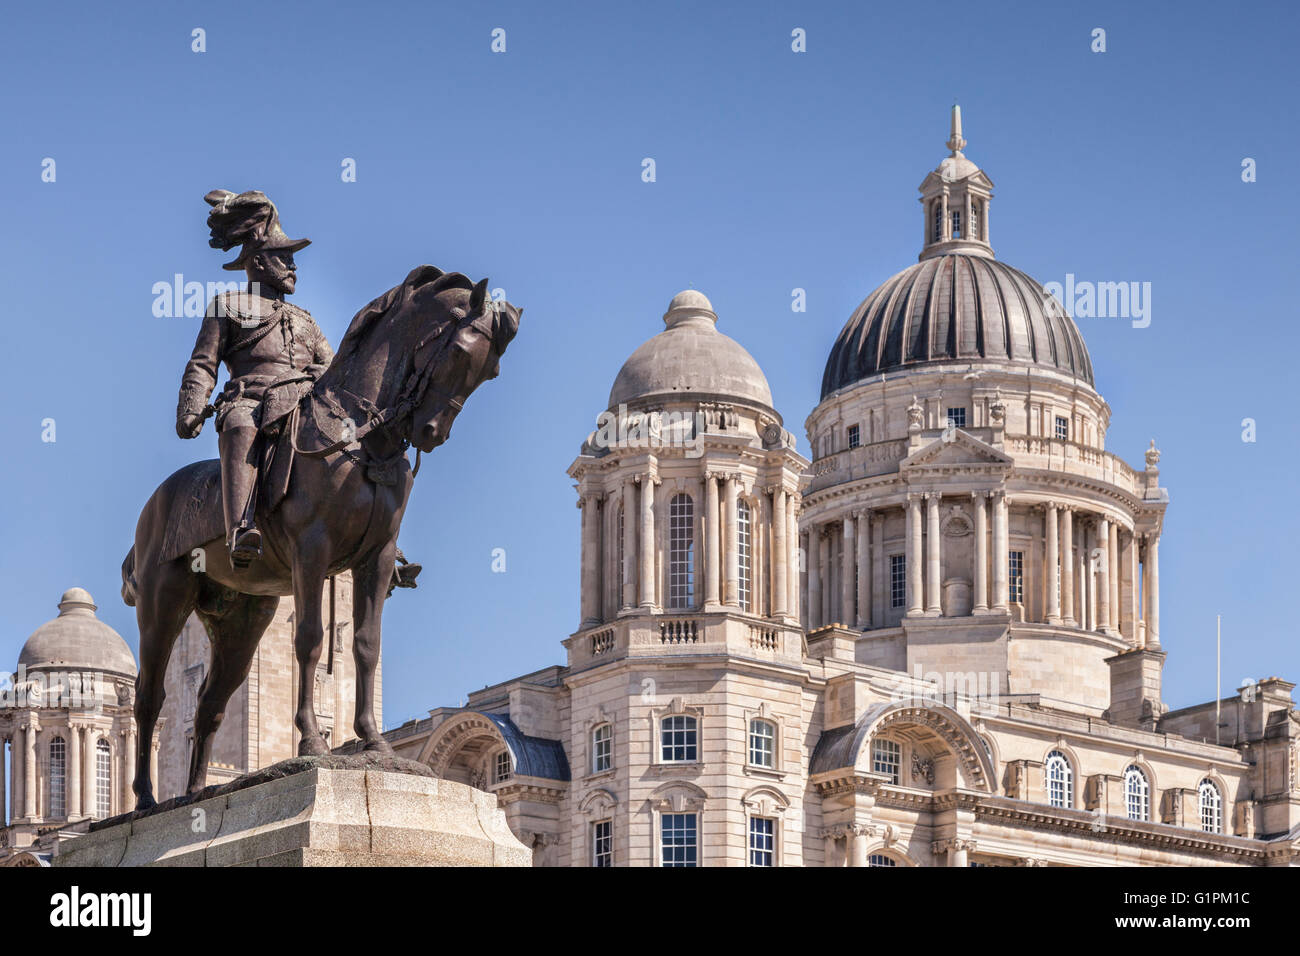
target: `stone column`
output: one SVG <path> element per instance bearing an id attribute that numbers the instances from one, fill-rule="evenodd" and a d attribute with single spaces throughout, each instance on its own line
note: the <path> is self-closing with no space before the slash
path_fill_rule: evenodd
<path id="1" fill-rule="evenodd" d="M 1076 623 L 1074 593 L 1075 561 L 1073 551 L 1073 530 L 1072 509 L 1068 506 L 1061 506 L 1061 559 L 1060 572 L 1062 624 L 1073 627 Z"/>
<path id="2" fill-rule="evenodd" d="M 772 493 L 772 569 L 771 574 L 772 586 L 771 607 L 772 617 L 783 618 L 787 615 L 788 585 L 788 547 L 787 542 L 788 522 L 785 505 L 786 493 L 783 487 L 777 486 Z"/>
<path id="3" fill-rule="evenodd" d="M 1004 492 L 994 492 L 992 501 L 993 515 L 993 529 L 992 580 L 993 594 L 990 599 L 995 611 L 1009 611 L 1009 547 L 1008 502 Z"/>
<path id="4" fill-rule="evenodd" d="M 969 867 L 968 854 L 970 845 L 968 841 L 964 840 L 954 840 L 949 849 L 949 865 L 953 867 Z"/>
<path id="5" fill-rule="evenodd" d="M 1157 651 L 1160 647 L 1159 632 L 1159 579 L 1158 556 L 1159 533 L 1150 533 L 1147 540 L 1147 585 L 1145 589 L 1146 603 L 1146 647 Z"/>
<path id="6" fill-rule="evenodd" d="M 787 541 L 790 550 L 787 559 L 789 582 L 788 614 L 791 618 L 802 620 L 800 601 L 801 583 L 801 565 L 806 559 L 798 529 L 798 519 L 795 497 L 792 493 L 787 500 L 787 519 L 789 526 Z"/>
<path id="7" fill-rule="evenodd" d="M 578 504 L 581 514 L 582 552 L 580 563 L 580 591 L 581 627 L 589 627 L 600 623 L 599 584 L 599 500 L 597 495 L 589 492 L 581 495 Z"/>
<path id="8" fill-rule="evenodd" d="M 751 514 L 751 612 L 757 615 L 772 616 L 769 604 L 769 588 L 764 569 L 770 566 L 772 510 L 769 496 L 762 491 L 754 493 L 758 505 L 757 514 Z"/>
<path id="9" fill-rule="evenodd" d="M 636 496 L 636 486 L 633 478 L 629 477 L 624 480 L 622 492 L 623 508 L 623 566 L 620 571 L 622 578 L 621 610 L 630 610 L 636 606 L 636 566 L 637 560 L 636 537 L 637 519 Z"/>
<path id="10" fill-rule="evenodd" d="M 817 559 L 820 570 L 821 587 L 817 599 L 819 606 L 819 620 L 822 627 L 833 622 L 833 567 L 831 561 L 831 529 L 828 525 L 820 527 L 817 548 Z"/>
<path id="11" fill-rule="evenodd" d="M 1046 553 L 1043 571 L 1046 582 L 1046 623 L 1058 625 L 1062 622 L 1061 611 L 1058 537 L 1059 527 L 1058 509 L 1055 502 L 1049 501 L 1045 507 Z"/>
<path id="12" fill-rule="evenodd" d="M 97 778 L 97 763 L 95 757 L 95 736 L 90 727 L 85 727 L 83 731 L 82 747 L 84 772 L 82 781 L 83 809 L 85 815 L 92 816 L 97 805 L 95 785 Z"/>
<path id="13" fill-rule="evenodd" d="M 640 491 L 640 560 L 639 565 L 640 589 L 639 606 L 643 609 L 652 609 L 656 602 L 655 546 L 654 521 L 654 495 L 656 483 L 650 474 L 639 475 Z"/>
<path id="14" fill-rule="evenodd" d="M 820 528 L 815 524 L 809 524 L 806 534 L 807 542 L 806 548 L 807 564 L 807 590 L 806 613 L 808 630 L 814 630 L 822 626 L 821 563 L 820 564 L 821 542 Z"/>
<path id="15" fill-rule="evenodd" d="M 941 537 L 939 515 L 940 494 L 936 493 L 926 493 L 926 566 L 925 579 L 926 607 L 925 612 L 927 616 L 941 616 L 941 582 L 942 578 L 941 547 Z"/>
<path id="16" fill-rule="evenodd" d="M 1118 635 L 1120 631 L 1119 625 L 1120 609 L 1119 585 L 1120 579 L 1120 560 L 1118 540 L 1118 523 L 1113 521 L 1108 523 L 1108 535 L 1106 545 L 1107 551 L 1109 592 L 1108 597 L 1109 617 L 1105 622 L 1113 635 Z"/>
<path id="17" fill-rule="evenodd" d="M 37 804 L 37 783 L 36 776 L 37 766 L 36 739 L 39 727 L 35 717 L 31 715 L 28 719 L 24 736 L 24 757 L 23 761 L 24 777 L 23 795 L 24 799 L 24 816 L 30 820 L 35 819 L 38 813 Z"/>
<path id="18" fill-rule="evenodd" d="M 871 624 L 875 627 L 883 627 L 885 622 L 887 585 L 885 578 L 886 572 L 884 553 L 883 529 L 885 517 L 881 511 L 873 511 L 871 525 L 872 567 L 872 593 Z"/>
<path id="19" fill-rule="evenodd" d="M 1111 634 L 1111 608 L 1110 604 L 1111 588 L 1111 572 L 1109 543 L 1111 539 L 1111 525 L 1106 517 L 1098 517 L 1097 546 L 1103 553 L 1103 559 L 1098 563 L 1096 579 L 1097 609 L 1097 619 L 1096 630 L 1107 634 Z"/>
<path id="20" fill-rule="evenodd" d="M 719 476 L 714 473 L 708 473 L 705 478 L 705 608 L 715 607 L 721 603 L 721 594 L 720 590 L 721 572 L 720 550 L 721 546 L 719 497 L 718 484 Z"/>
<path id="21" fill-rule="evenodd" d="M 134 768 L 134 757 L 136 746 L 136 733 L 133 724 L 128 727 L 124 738 L 125 742 L 123 758 L 123 768 L 121 792 L 122 798 L 121 813 L 134 808 L 133 794 Z"/>
<path id="22" fill-rule="evenodd" d="M 9 808 L 5 804 L 6 771 L 5 756 L 5 748 L 7 737 L 0 735 L 0 828 L 8 827 L 9 821 Z"/>
<path id="23" fill-rule="evenodd" d="M 1138 562 L 1138 547 L 1135 533 L 1125 531 L 1122 541 L 1121 554 L 1121 608 L 1120 629 L 1122 634 L 1132 646 L 1138 646 L 1138 625 L 1140 618 L 1140 612 L 1138 607 L 1139 589 Z"/>
<path id="24" fill-rule="evenodd" d="M 725 572 L 724 603 L 728 606 L 739 607 L 739 565 L 737 511 L 738 499 L 738 475 L 726 475 L 723 520 L 723 549 Z"/>
<path id="25" fill-rule="evenodd" d="M 856 593 L 856 556 L 858 547 L 856 537 L 857 530 L 855 517 L 847 514 L 843 519 L 843 533 L 842 564 L 840 578 L 840 600 L 841 604 L 839 620 L 845 627 L 852 627 L 856 619 L 855 601 Z"/>
<path id="26" fill-rule="evenodd" d="M 907 502 L 907 534 L 905 559 L 907 582 L 907 612 L 909 616 L 922 614 L 924 609 L 922 587 L 922 525 L 921 510 L 922 494 L 909 494 Z"/>
<path id="27" fill-rule="evenodd" d="M 70 725 L 66 752 L 69 770 L 67 778 L 67 808 L 69 821 L 79 819 L 82 815 L 82 788 L 81 775 L 82 753 L 80 743 L 81 729 L 75 725 Z"/>
<path id="28" fill-rule="evenodd" d="M 865 630 L 871 626 L 872 606 L 872 578 L 871 543 L 870 537 L 872 512 L 868 509 L 856 513 L 857 571 L 857 612 L 854 624 L 858 629 Z"/>
<path id="29" fill-rule="evenodd" d="M 986 613 L 989 609 L 988 581 L 987 498 L 986 492 L 972 492 L 974 510 L 973 589 L 973 613 Z"/>
<path id="30" fill-rule="evenodd" d="M 837 840 L 836 836 L 833 832 L 827 831 L 824 835 L 824 867 L 834 867 L 836 864 L 836 846 Z"/>
<path id="31" fill-rule="evenodd" d="M 15 723 L 13 727 L 10 742 L 11 772 L 8 814 L 10 823 L 22 817 L 23 798 L 22 786 L 25 775 L 22 758 L 25 751 L 22 740 L 23 730 Z"/>

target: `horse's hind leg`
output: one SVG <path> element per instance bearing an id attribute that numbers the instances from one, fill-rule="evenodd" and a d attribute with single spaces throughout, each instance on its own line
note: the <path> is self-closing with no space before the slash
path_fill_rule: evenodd
<path id="1" fill-rule="evenodd" d="M 164 678 L 174 643 L 196 602 L 198 590 L 198 576 L 189 570 L 185 558 L 162 565 L 155 565 L 143 574 L 137 569 L 136 609 L 140 640 L 140 665 L 137 679 L 134 709 L 137 735 L 136 742 L 134 791 L 137 797 L 137 809 L 148 809 L 156 804 L 154 782 L 151 778 L 151 756 L 154 728 L 165 698 Z"/>
<path id="2" fill-rule="evenodd" d="M 224 718 L 225 707 L 233 693 L 247 678 L 253 657 L 263 634 L 273 618 L 279 603 L 279 597 L 238 594 L 217 611 L 200 607 L 199 615 L 209 635 L 211 651 L 210 666 L 199 693 L 194 720 L 194 739 L 187 786 L 187 793 L 197 792 L 205 786 L 213 739 Z"/>

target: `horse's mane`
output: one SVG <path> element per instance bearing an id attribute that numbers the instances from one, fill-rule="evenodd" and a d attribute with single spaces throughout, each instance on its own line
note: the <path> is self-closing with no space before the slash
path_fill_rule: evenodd
<path id="1" fill-rule="evenodd" d="M 369 303 L 355 315 L 335 354 L 334 363 L 340 365 L 350 357 L 378 320 L 385 316 L 391 310 L 404 304 L 416 290 L 430 283 L 435 293 L 445 289 L 458 288 L 472 291 L 474 285 L 468 277 L 458 272 L 446 273 L 433 265 L 421 265 L 412 270 L 402 282 Z M 434 338 L 441 336 L 452 323 L 448 321 L 434 332 Z"/>

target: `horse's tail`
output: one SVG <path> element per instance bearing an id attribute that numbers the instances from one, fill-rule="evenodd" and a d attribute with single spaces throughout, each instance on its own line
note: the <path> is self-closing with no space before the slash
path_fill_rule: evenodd
<path id="1" fill-rule="evenodd" d="M 122 576 L 122 587 L 121 592 L 124 603 L 131 607 L 135 607 L 137 597 L 136 582 L 134 574 L 135 568 L 135 549 L 134 544 L 124 559 L 121 570 Z"/>

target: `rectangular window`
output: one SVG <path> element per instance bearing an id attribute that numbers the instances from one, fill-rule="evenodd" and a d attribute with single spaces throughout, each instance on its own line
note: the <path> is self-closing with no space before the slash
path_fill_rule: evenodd
<path id="1" fill-rule="evenodd" d="M 775 866 L 775 822 L 774 818 L 751 817 L 749 829 L 749 862 L 750 866 L 771 867 Z"/>
<path id="2" fill-rule="evenodd" d="M 1061 416 L 1055 416 L 1055 438 L 1059 440 L 1069 440 L 1069 423 L 1068 418 Z"/>
<path id="3" fill-rule="evenodd" d="M 610 724 L 604 724 L 594 729 L 592 736 L 592 773 L 599 773 L 610 770 L 612 765 L 612 728 Z"/>
<path id="4" fill-rule="evenodd" d="M 890 555 L 890 603 L 893 608 L 905 607 L 906 602 L 906 555 Z"/>
<path id="5" fill-rule="evenodd" d="M 860 446 L 860 430 L 859 426 L 855 424 L 848 427 L 848 448 L 856 448 Z"/>
<path id="6" fill-rule="evenodd" d="M 967 423 L 966 418 L 966 407 L 947 408 L 947 428 L 965 428 Z"/>
<path id="7" fill-rule="evenodd" d="M 697 813 L 666 813 L 661 815 L 661 865 L 665 867 L 697 867 L 697 850 L 698 836 Z"/>
<path id="8" fill-rule="evenodd" d="M 961 239 L 961 211 L 954 210 L 951 215 L 952 226 L 951 239 Z"/>
<path id="9" fill-rule="evenodd" d="M 592 843 L 593 853 L 592 866 L 597 867 L 612 867 L 612 820 L 603 820 L 592 823 Z"/>
<path id="10" fill-rule="evenodd" d="M 697 725 L 694 717 L 678 715 L 664 718 L 661 725 L 661 761 L 666 763 L 673 762 L 695 762 L 697 758 Z"/>
<path id="11" fill-rule="evenodd" d="M 500 783 L 510 779 L 512 775 L 511 756 L 509 750 L 503 750 L 498 753 L 495 758 L 494 764 L 493 783 Z"/>
<path id="12" fill-rule="evenodd" d="M 901 745 L 895 741 L 884 739 L 878 739 L 873 742 L 872 753 L 872 764 L 873 772 L 886 774 L 890 775 L 890 782 L 897 785 L 900 780 L 901 754 Z"/>
<path id="13" fill-rule="evenodd" d="M 1008 598 L 1011 603 L 1018 604 L 1023 603 L 1024 590 L 1023 585 L 1024 551 L 1011 550 L 1008 555 L 1008 569 L 1009 593 Z"/>
<path id="14" fill-rule="evenodd" d="M 688 494 L 677 494 L 670 501 L 669 516 L 670 536 L 669 559 L 669 608 L 686 609 L 694 606 L 694 533 L 693 500 Z"/>
<path id="15" fill-rule="evenodd" d="M 751 765 L 770 769 L 774 767 L 775 736 L 775 726 L 769 721 L 758 719 L 750 720 L 749 729 L 749 761 Z"/>
<path id="16" fill-rule="evenodd" d="M 740 608 L 745 611 L 752 611 L 751 602 L 752 592 L 752 532 L 751 509 L 745 501 L 739 499 L 737 506 L 738 599 Z"/>

